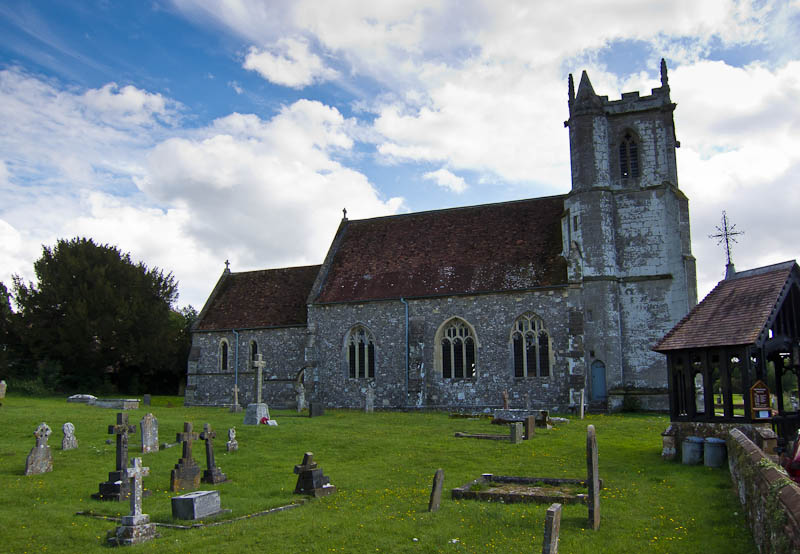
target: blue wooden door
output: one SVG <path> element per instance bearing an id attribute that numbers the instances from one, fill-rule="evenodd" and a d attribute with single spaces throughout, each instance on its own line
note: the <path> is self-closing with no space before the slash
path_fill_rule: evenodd
<path id="1" fill-rule="evenodd" d="M 602 361 L 596 360 L 591 365 L 591 370 L 592 400 L 606 400 L 606 369 L 605 365 Z"/>

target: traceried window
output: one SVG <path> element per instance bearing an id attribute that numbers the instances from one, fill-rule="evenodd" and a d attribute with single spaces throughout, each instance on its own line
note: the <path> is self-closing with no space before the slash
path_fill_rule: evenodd
<path id="1" fill-rule="evenodd" d="M 475 353 L 475 338 L 471 328 L 462 320 L 455 318 L 447 323 L 441 334 L 441 339 L 438 345 L 441 353 L 442 371 L 443 378 L 466 379 L 471 379 L 475 377 L 476 358 Z"/>
<path id="2" fill-rule="evenodd" d="M 629 130 L 624 136 L 619 146 L 619 152 L 620 174 L 623 179 L 631 178 L 635 179 L 639 177 L 639 165 L 638 146 L 635 138 Z"/>
<path id="3" fill-rule="evenodd" d="M 355 326 L 350 332 L 346 344 L 346 350 L 345 354 L 350 378 L 371 379 L 375 377 L 375 348 L 374 339 L 371 333 L 363 326 Z"/>
<path id="4" fill-rule="evenodd" d="M 229 367 L 229 345 L 227 340 L 223 339 L 220 343 L 219 351 L 220 371 L 227 371 Z"/>
<path id="5" fill-rule="evenodd" d="M 551 363 L 550 354 L 550 337 L 540 318 L 532 314 L 526 314 L 519 317 L 515 322 L 511 337 L 514 365 L 514 374 L 516 378 L 535 377 L 545 377 L 550 376 Z"/>

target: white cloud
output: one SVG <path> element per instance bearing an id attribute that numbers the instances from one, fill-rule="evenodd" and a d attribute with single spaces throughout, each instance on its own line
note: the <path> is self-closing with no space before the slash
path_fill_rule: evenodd
<path id="1" fill-rule="evenodd" d="M 445 168 L 440 168 L 439 170 L 428 172 L 423 175 L 423 178 L 434 181 L 438 186 L 456 193 L 463 193 L 467 188 L 467 184 L 463 178 L 454 174 Z"/>
<path id="2" fill-rule="evenodd" d="M 250 48 L 243 64 L 243 68 L 258 72 L 264 79 L 276 84 L 299 89 L 315 83 L 322 82 L 336 78 L 339 74 L 334 70 L 325 66 L 321 58 L 309 50 L 308 42 L 301 38 L 284 38 L 277 41 L 275 45 L 268 50 L 261 50 L 254 46 Z"/>

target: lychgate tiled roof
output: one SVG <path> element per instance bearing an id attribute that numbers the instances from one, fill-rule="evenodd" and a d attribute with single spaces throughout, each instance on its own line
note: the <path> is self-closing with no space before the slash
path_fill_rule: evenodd
<path id="1" fill-rule="evenodd" d="M 722 281 L 682 320 L 652 349 L 661 352 L 684 349 L 731 345 L 747 345 L 755 343 L 767 322 L 796 263 L 792 261 L 738 273 L 731 278 Z"/>
<path id="2" fill-rule="evenodd" d="M 316 302 L 341 302 L 406 297 L 520 290 L 546 286 L 561 285 L 567 283 L 566 262 L 561 255 L 561 221 L 564 195 L 535 199 L 434 211 L 346 222 L 339 244 Z"/>
<path id="3" fill-rule="evenodd" d="M 320 265 L 233 273 L 224 275 L 211 297 L 202 318 L 194 329 L 198 330 L 213 330 L 304 325 L 307 321 L 307 310 L 306 301 L 320 267 Z"/>

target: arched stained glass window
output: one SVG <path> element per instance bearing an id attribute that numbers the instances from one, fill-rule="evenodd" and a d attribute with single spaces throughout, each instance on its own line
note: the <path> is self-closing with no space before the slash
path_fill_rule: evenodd
<path id="1" fill-rule="evenodd" d="M 514 375 L 518 378 L 522 378 L 539 376 L 544 377 L 550 376 L 551 363 L 550 352 L 550 337 L 540 318 L 532 314 L 526 314 L 521 316 L 515 321 L 511 336 L 511 343 L 513 355 Z"/>
<path id="2" fill-rule="evenodd" d="M 442 331 L 439 345 L 442 364 L 442 376 L 446 379 L 452 378 L 457 379 L 471 379 L 475 377 L 476 358 L 475 347 L 475 338 L 470 327 L 462 320 L 455 318 L 448 322 Z"/>
<path id="3" fill-rule="evenodd" d="M 346 344 L 346 350 L 345 354 L 350 378 L 371 379 L 375 377 L 375 348 L 374 339 L 369 330 L 362 326 L 356 326 L 350 330 Z"/>

